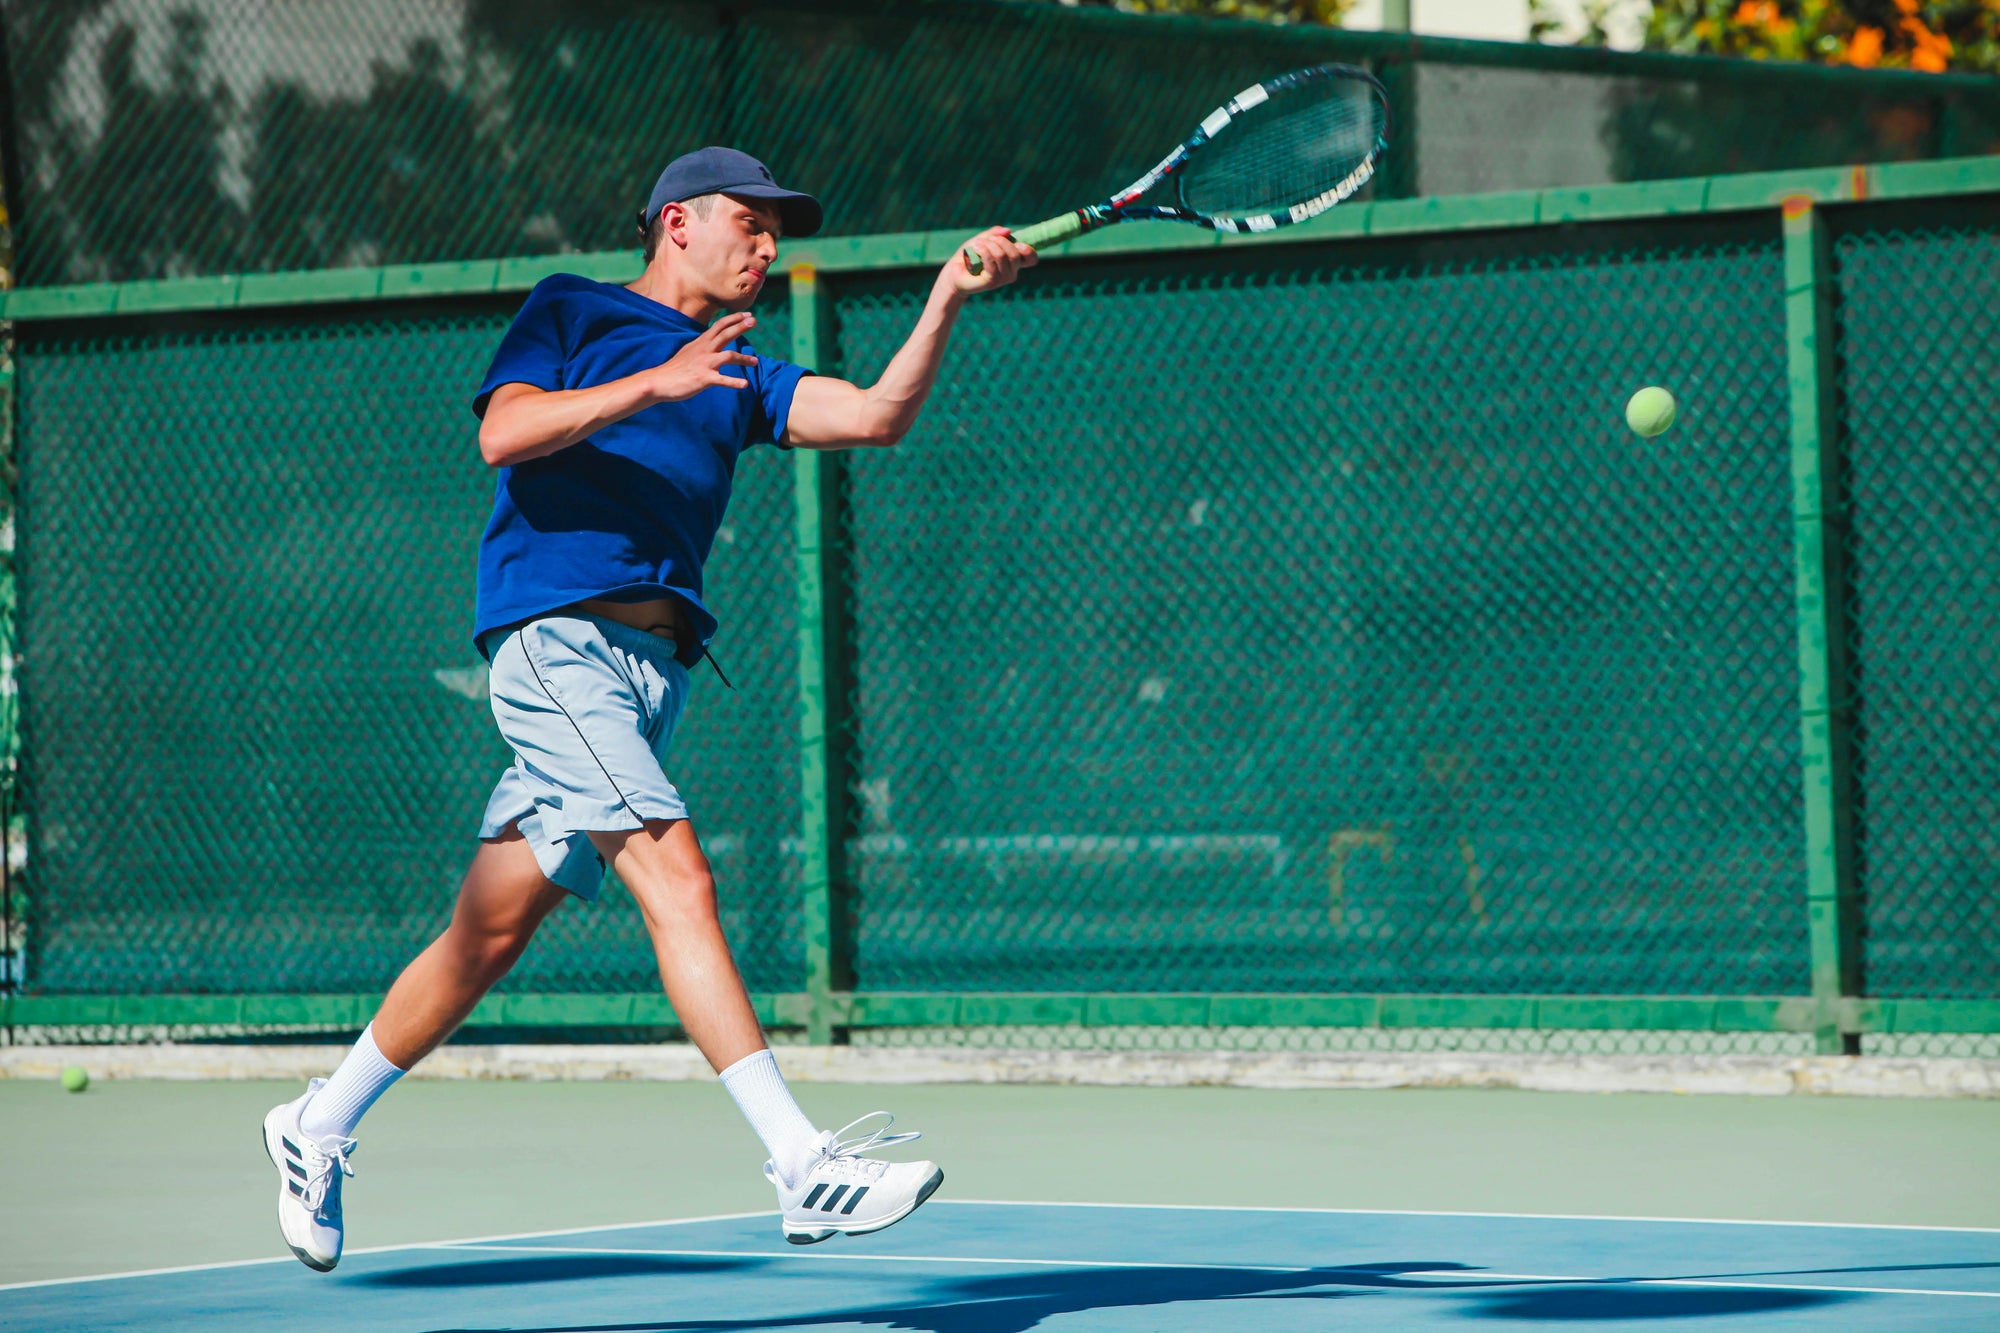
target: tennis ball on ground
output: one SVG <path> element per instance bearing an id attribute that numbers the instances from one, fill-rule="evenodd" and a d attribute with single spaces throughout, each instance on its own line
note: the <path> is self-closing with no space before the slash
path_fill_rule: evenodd
<path id="1" fill-rule="evenodd" d="M 89 1085 L 89 1075 L 84 1068 L 77 1066 L 69 1066 L 62 1071 L 61 1080 L 63 1087 L 70 1092 L 83 1092 Z"/>
<path id="2" fill-rule="evenodd" d="M 1626 419 L 1630 428 L 1639 435 L 1648 438 L 1656 437 L 1671 427 L 1676 417 L 1676 401 L 1668 391 L 1658 386 L 1649 386 L 1640 390 L 1631 397 L 1626 408 Z"/>

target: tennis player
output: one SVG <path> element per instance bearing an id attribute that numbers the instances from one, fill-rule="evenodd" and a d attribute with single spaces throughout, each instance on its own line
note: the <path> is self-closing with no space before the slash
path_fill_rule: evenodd
<path id="1" fill-rule="evenodd" d="M 894 445 L 911 429 L 935 380 L 955 318 L 969 296 L 1006 285 L 1036 256 L 995 227 L 968 242 L 984 263 L 976 277 L 953 250 L 910 336 L 872 388 L 819 376 L 751 349 L 752 306 L 767 281 L 781 236 L 811 236 L 823 212 L 812 196 L 778 187 L 767 167 L 740 151 L 710 146 L 669 163 L 639 217 L 647 266 L 625 287 L 559 274 L 536 285 L 505 336 L 473 401 L 483 459 L 498 471 L 495 504 L 480 546 L 475 642 L 490 664 L 492 712 L 516 758 L 495 787 L 449 927 L 400 974 L 371 1023 L 333 1074 L 264 1118 L 264 1141 L 278 1174 L 280 1228 L 297 1258 L 321 1272 L 335 1268 L 343 1247 L 341 1196 L 363 1114 L 401 1076 L 440 1044 L 519 958 L 542 920 L 569 896 L 593 899 L 609 862 L 639 902 L 674 1012 L 766 1147 L 786 1238 L 796 1244 L 880 1230 L 908 1215 L 940 1185 L 943 1173 L 931 1161 L 892 1163 L 866 1154 L 917 1134 L 821 1132 L 797 1105 L 774 1062 L 719 923 L 713 879 L 683 800 L 661 765 L 717 621 L 703 597 L 703 567 L 728 502 L 738 455 L 760 441 L 821 450 Z"/>

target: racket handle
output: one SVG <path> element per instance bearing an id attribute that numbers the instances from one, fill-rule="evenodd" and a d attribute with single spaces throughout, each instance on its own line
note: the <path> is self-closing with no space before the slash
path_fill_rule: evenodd
<path id="1" fill-rule="evenodd" d="M 1085 214 L 1080 209 L 1012 232 L 1013 240 L 1037 249 L 1074 238 L 1086 229 Z M 968 272 L 977 275 L 983 272 L 983 263 L 976 252 L 969 247 L 962 252 Z"/>

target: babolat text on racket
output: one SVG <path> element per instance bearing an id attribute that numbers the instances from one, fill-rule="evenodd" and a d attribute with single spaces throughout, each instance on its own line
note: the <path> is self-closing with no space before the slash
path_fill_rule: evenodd
<path id="1" fill-rule="evenodd" d="M 1176 221 L 1228 232 L 1264 232 L 1310 219 L 1352 196 L 1373 176 L 1388 145 L 1389 111 L 1385 89 L 1368 71 L 1347 65 L 1327 64 L 1297 70 L 1247 88 L 1205 118 L 1195 132 L 1148 173 L 1112 198 L 1012 232 L 1014 240 L 1039 249 L 1118 222 L 1153 219 Z M 1139 198 L 1171 179 L 1177 203 L 1140 205 Z M 983 263 L 969 247 L 963 253 L 970 272 L 981 273 Z"/>

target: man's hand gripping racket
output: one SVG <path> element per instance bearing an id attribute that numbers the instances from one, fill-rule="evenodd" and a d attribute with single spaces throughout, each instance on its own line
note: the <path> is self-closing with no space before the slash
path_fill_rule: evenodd
<path id="1" fill-rule="evenodd" d="M 1033 249 L 1010 236 L 1007 228 L 995 225 L 966 244 L 962 253 L 967 257 L 964 264 L 947 262 L 942 276 L 954 287 L 968 294 L 991 290 L 1010 284 L 1022 268 L 1033 266 L 1038 261 Z"/>
<path id="2" fill-rule="evenodd" d="M 1261 232 L 1308 220 L 1352 196 L 1372 178 L 1388 145 L 1389 114 L 1386 93 L 1374 76 L 1356 67 L 1328 64 L 1295 71 L 1247 88 L 1205 118 L 1195 132 L 1148 173 L 1112 198 L 1012 232 L 1012 240 L 1026 247 L 1048 246 L 1121 221 L 1154 219 L 1177 221 L 1228 232 Z M 1140 197 L 1171 179 L 1176 203 L 1140 205 Z M 980 248 L 969 244 L 962 252 L 967 272 L 980 275 L 986 264 Z"/>

